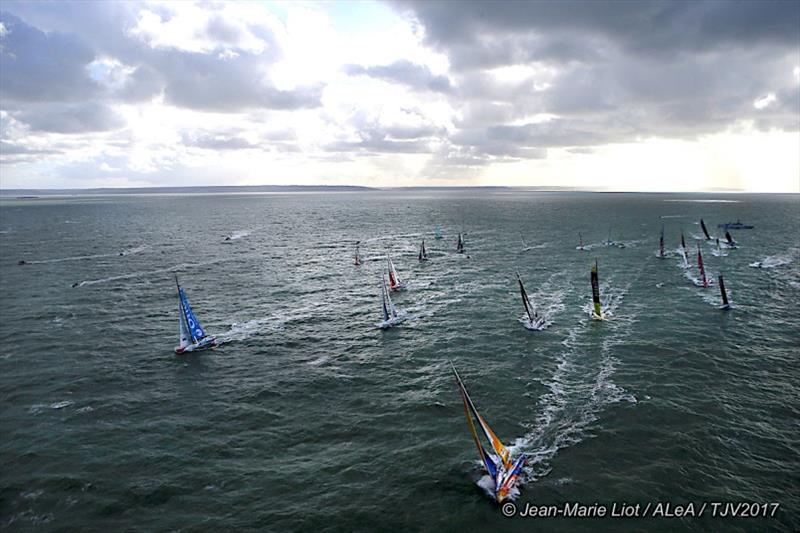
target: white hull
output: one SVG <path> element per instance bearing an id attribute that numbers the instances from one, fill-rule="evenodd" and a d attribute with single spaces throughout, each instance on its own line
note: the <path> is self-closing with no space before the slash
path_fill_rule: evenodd
<path id="1" fill-rule="evenodd" d="M 179 346 L 175 348 L 176 354 L 180 354 L 194 351 L 198 351 L 212 348 L 216 346 L 216 340 L 214 336 L 209 336 L 204 338 L 200 341 L 196 343 L 190 344 L 186 346 Z"/>
<path id="2" fill-rule="evenodd" d="M 406 317 L 404 314 L 399 314 L 399 315 L 384 321 L 374 324 L 379 329 L 387 329 L 392 327 L 405 321 Z"/>
<path id="3" fill-rule="evenodd" d="M 541 331 L 546 329 L 549 324 L 545 318 L 541 317 L 532 321 L 526 316 L 519 319 L 522 324 L 527 330 L 534 331 Z"/>

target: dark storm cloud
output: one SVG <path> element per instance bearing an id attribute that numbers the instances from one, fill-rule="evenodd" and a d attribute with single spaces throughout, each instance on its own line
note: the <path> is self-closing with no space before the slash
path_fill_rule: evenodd
<path id="1" fill-rule="evenodd" d="M 249 28 L 266 42 L 265 53 L 256 54 L 237 48 L 243 39 L 239 29 L 228 24 L 218 16 L 212 17 L 206 28 L 198 29 L 198 35 L 218 42 L 218 48 L 207 54 L 174 49 L 153 48 L 130 32 L 136 27 L 139 10 L 144 7 L 158 13 L 159 7 L 120 2 L 46 2 L 26 3 L 8 2 L 3 5 L 2 20 L 7 31 L 2 40 L 2 56 L 4 109 L 23 111 L 25 102 L 80 102 L 101 101 L 105 104 L 141 102 L 163 93 L 167 102 L 176 106 L 206 111 L 235 112 L 255 108 L 290 110 L 320 106 L 321 86 L 301 87 L 294 90 L 278 90 L 269 81 L 268 69 L 281 55 L 276 39 L 268 28 Z M 116 60 L 133 71 L 120 87 L 106 87 L 91 78 L 87 66 L 99 57 Z"/>
<path id="2" fill-rule="evenodd" d="M 0 12 L 0 20 L 5 28 L 4 35 L 0 36 L 0 71 L 2 75 L 0 85 L 0 96 L 4 100 L 12 99 L 30 102 L 57 101 L 78 101 L 91 98 L 99 92 L 99 86 L 89 77 L 86 66 L 94 60 L 95 53 L 92 47 L 78 36 L 54 32 L 47 34 L 6 12 Z"/>
<path id="3" fill-rule="evenodd" d="M 550 147 L 585 147 L 652 137 L 689 138 L 722 131 L 741 120 L 749 120 L 759 128 L 798 129 L 798 82 L 791 72 L 800 62 L 800 1 L 701 2 L 553 1 L 519 2 L 489 1 L 454 2 L 400 0 L 392 3 L 423 26 L 426 43 L 447 56 L 451 63 L 452 99 L 461 114 L 450 137 L 458 156 L 479 157 Z M 510 66 L 528 68 L 526 76 L 509 81 L 497 77 L 493 69 Z M 524 118 L 539 114 L 558 116 L 556 121 L 526 124 Z M 775 102 L 760 109 L 753 102 L 774 93 Z"/>
<path id="4" fill-rule="evenodd" d="M 450 80 L 445 76 L 433 74 L 426 66 L 420 65 L 405 60 L 401 60 L 390 64 L 374 66 L 346 65 L 345 72 L 350 75 L 363 75 L 408 86 L 418 90 L 427 90 L 445 93 L 451 91 Z"/>

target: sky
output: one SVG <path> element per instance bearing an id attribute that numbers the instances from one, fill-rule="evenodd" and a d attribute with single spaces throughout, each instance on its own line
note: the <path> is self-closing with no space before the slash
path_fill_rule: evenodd
<path id="1" fill-rule="evenodd" d="M 604 190 L 800 192 L 800 1 L 619 1 L 499 2 L 495 1 L 275 2 L 4 2 L 0 6 L 0 188 L 59 188 L 297 184 L 301 185 L 428 186 L 498 185 L 578 187 Z"/>

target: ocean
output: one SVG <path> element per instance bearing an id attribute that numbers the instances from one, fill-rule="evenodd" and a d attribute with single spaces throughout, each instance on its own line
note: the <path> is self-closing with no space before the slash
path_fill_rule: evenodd
<path id="1" fill-rule="evenodd" d="M 422 189 L 367 192 L 63 197 L 0 199 L 0 529 L 15 531 L 511 531 L 800 531 L 800 240 L 800 199 L 797 195 L 554 193 L 499 189 L 455 191 Z M 456 366 L 479 411 L 514 454 L 529 453 L 514 517 L 508 517 L 477 485 L 481 469 L 449 362 Z M 176 274 L 204 328 L 219 339 L 217 349 L 178 356 Z M 384 332 L 374 326 L 380 320 L 379 285 L 388 252 L 409 289 L 392 297 L 409 319 Z M 733 309 L 723 312 L 717 287 L 695 287 L 676 253 L 683 229 L 693 264 L 699 244 L 710 278 L 723 272 Z M 574 506 L 640 506 L 636 517 L 521 516 L 532 506 Z M 718 236 L 717 223 L 740 219 L 756 228 L 730 231 L 741 247 L 722 251 L 700 237 L 699 218 Z M 545 331 L 526 331 L 514 272 L 518 270 L 535 305 L 552 322 Z M 589 272 L 596 259 L 608 321 L 591 321 Z M 725 504 L 743 504 L 754 517 L 720 516 Z M 668 258 L 655 256 L 663 224 Z M 422 238 L 431 258 L 426 264 L 416 260 Z M 467 254 L 455 254 L 457 233 L 463 232 Z M 355 267 L 352 254 L 358 240 L 365 262 Z M 588 250 L 577 250 L 579 232 Z M 608 237 L 623 246 L 603 246 Z"/>

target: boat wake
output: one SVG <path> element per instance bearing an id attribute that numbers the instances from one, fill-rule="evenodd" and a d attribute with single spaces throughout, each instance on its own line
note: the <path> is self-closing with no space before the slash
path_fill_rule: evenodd
<path id="1" fill-rule="evenodd" d="M 238 240 L 250 235 L 252 231 L 246 230 L 240 230 L 242 231 L 237 231 L 225 236 L 224 242 L 228 242 Z"/>
<path id="2" fill-rule="evenodd" d="M 228 331 L 216 335 L 217 344 L 244 341 L 262 334 L 283 331 L 287 324 L 308 320 L 314 317 L 312 306 L 308 306 L 289 311 L 286 313 L 281 313 L 258 319 L 254 319 L 239 323 L 234 322 L 230 326 Z"/>
<path id="3" fill-rule="evenodd" d="M 97 259 L 111 257 L 133 255 L 141 252 L 148 248 L 147 244 L 118 252 L 67 257 L 39 260 L 25 261 L 29 264 L 45 264 L 86 260 Z"/>
<path id="4" fill-rule="evenodd" d="M 784 266 L 796 261 L 800 258 L 800 250 L 793 248 L 784 253 L 768 256 L 749 264 L 750 267 L 768 269 Z"/>
<path id="5" fill-rule="evenodd" d="M 184 263 L 165 268 L 146 271 L 142 271 L 126 274 L 93 280 L 85 280 L 74 284 L 73 287 L 78 287 L 89 286 L 123 280 L 130 279 L 141 278 L 166 273 L 179 272 L 185 269 L 190 269 L 215 264 L 236 260 L 236 258 L 222 258 L 216 260 L 197 263 Z"/>

